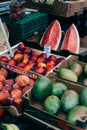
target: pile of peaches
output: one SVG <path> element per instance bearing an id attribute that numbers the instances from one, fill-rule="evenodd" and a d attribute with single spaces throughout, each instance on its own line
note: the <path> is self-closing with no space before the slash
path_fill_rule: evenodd
<path id="1" fill-rule="evenodd" d="M 24 94 L 33 87 L 35 81 L 32 79 L 31 79 L 25 75 L 19 75 L 13 74 L 15 75 L 15 78 L 11 79 L 13 78 L 9 78 L 9 76 L 7 75 L 11 74 L 9 71 L 4 68 L 0 68 L 0 103 L 2 103 L 8 100 L 9 99 L 14 99 L 12 98 L 18 99 L 22 99 L 23 94 Z M 14 76 L 10 75 L 10 77 L 14 77 Z"/>
<path id="2" fill-rule="evenodd" d="M 31 70 L 32 71 L 36 72 L 36 73 L 44 75 L 46 74 L 51 70 L 59 63 L 63 60 L 64 60 L 64 57 L 61 57 L 57 58 L 54 54 L 53 56 L 52 54 L 48 57 L 46 53 L 42 53 L 37 50 L 33 50 L 32 48 L 26 47 L 24 43 L 20 43 L 18 46 L 17 50 L 14 52 L 14 56 L 13 57 L 9 59 L 9 58 L 5 56 L 1 56 L 0 59 L 0 61 L 8 62 L 9 64 L 23 68 L 27 71 Z"/>

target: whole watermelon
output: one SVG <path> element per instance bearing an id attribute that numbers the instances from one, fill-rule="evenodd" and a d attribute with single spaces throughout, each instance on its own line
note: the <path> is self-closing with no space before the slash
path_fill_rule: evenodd
<path id="1" fill-rule="evenodd" d="M 44 77 L 41 77 L 37 79 L 31 91 L 32 98 L 33 98 L 38 101 L 42 101 L 48 96 L 51 94 L 52 87 L 52 83 L 48 78 Z"/>

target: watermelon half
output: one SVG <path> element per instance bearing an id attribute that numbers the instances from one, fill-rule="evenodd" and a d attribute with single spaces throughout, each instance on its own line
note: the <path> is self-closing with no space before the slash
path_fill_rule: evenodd
<path id="1" fill-rule="evenodd" d="M 61 28 L 60 24 L 58 20 L 56 20 L 52 22 L 48 27 L 44 33 L 41 39 L 40 44 L 41 47 L 44 47 L 44 45 L 48 45 L 51 46 L 51 50 L 56 50 L 58 48 L 61 38 Z"/>
<path id="2" fill-rule="evenodd" d="M 78 54 L 79 53 L 80 45 L 80 39 L 78 31 L 75 25 L 73 24 L 72 24 L 67 31 L 64 37 L 63 42 L 61 48 L 61 50 L 69 50 L 70 52 Z"/>

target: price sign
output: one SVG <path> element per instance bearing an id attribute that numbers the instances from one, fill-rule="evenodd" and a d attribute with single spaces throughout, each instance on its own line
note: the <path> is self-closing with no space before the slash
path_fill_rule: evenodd
<path id="1" fill-rule="evenodd" d="M 45 53 L 49 56 L 51 53 L 51 46 L 47 45 L 44 45 L 44 53 Z"/>

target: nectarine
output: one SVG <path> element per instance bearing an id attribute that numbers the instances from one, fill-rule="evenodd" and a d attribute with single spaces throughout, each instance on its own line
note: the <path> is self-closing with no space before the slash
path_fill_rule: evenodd
<path id="1" fill-rule="evenodd" d="M 15 81 L 19 86 L 24 87 L 30 84 L 30 79 L 25 75 L 18 75 L 15 79 Z"/>
<path id="2" fill-rule="evenodd" d="M 2 83 L 6 80 L 5 76 L 0 74 L 0 82 L 2 82 Z"/>
<path id="3" fill-rule="evenodd" d="M 6 69 L 2 68 L 0 70 L 0 74 L 5 76 L 6 78 L 8 74 L 8 71 Z"/>
<path id="4" fill-rule="evenodd" d="M 4 82 L 4 86 L 8 85 L 9 86 L 13 87 L 14 81 L 15 80 L 10 79 L 6 79 Z"/>
<path id="5" fill-rule="evenodd" d="M 18 49 L 21 50 L 25 50 L 26 48 L 25 44 L 22 42 L 18 45 Z"/>
<path id="6" fill-rule="evenodd" d="M 11 91 L 11 97 L 16 98 L 21 98 L 22 96 L 22 91 L 19 89 L 15 89 Z"/>
<path id="7" fill-rule="evenodd" d="M 0 92 L 3 88 L 3 84 L 4 83 L 0 82 Z"/>
<path id="8" fill-rule="evenodd" d="M 1 93 L 0 91 L 0 101 L 2 101 L 8 99 L 9 96 L 10 98 L 10 94 L 7 92 L 2 91 Z"/>

